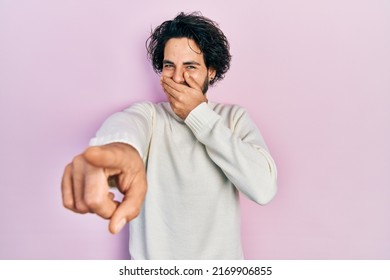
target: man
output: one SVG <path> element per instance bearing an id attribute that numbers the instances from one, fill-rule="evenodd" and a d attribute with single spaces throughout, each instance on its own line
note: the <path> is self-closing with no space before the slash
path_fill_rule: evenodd
<path id="1" fill-rule="evenodd" d="M 108 118 L 91 141 L 91 146 L 83 153 L 75 157 L 65 170 L 62 183 L 63 202 L 65 207 L 77 213 L 91 212 L 110 220 L 109 229 L 112 233 L 118 233 L 130 220 L 130 254 L 133 259 L 243 259 L 240 238 L 239 202 L 238 190 L 259 204 L 267 204 L 276 194 L 276 167 L 257 128 L 243 109 L 234 105 L 225 105 L 208 102 L 206 93 L 209 86 L 222 79 L 229 68 L 230 62 L 229 44 L 225 36 L 214 22 L 196 13 L 188 14 L 181 13 L 174 19 L 163 23 L 154 30 L 148 41 L 148 53 L 156 72 L 161 73 L 161 85 L 169 102 L 157 103 L 139 103 Z M 107 180 L 115 183 L 124 196 L 123 202 L 117 202 L 109 191 Z"/>

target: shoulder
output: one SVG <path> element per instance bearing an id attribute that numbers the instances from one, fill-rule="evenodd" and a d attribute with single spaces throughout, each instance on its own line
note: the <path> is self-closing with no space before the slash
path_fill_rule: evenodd
<path id="1" fill-rule="evenodd" d="M 222 120 L 228 127 L 234 131 L 251 131 L 257 129 L 257 127 L 245 108 L 239 105 L 233 104 L 210 103 L 211 108 L 218 114 L 220 115 Z"/>
<path id="2" fill-rule="evenodd" d="M 167 110 L 169 107 L 169 103 L 167 102 L 161 102 L 157 103 L 146 101 L 142 101 L 144 102 L 136 102 L 132 104 L 123 111 L 131 111 L 135 110 L 142 111 L 146 111 L 156 113 L 163 111 L 167 111 Z"/>
<path id="3" fill-rule="evenodd" d="M 145 101 L 146 102 L 136 102 L 132 104 L 123 110 L 124 112 L 135 111 L 133 110 L 142 111 L 154 111 L 156 106 L 154 103 Z"/>

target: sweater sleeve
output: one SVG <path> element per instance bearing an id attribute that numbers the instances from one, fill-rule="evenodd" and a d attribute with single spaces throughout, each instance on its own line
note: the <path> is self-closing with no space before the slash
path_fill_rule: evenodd
<path id="1" fill-rule="evenodd" d="M 103 145 L 116 142 L 129 144 L 134 147 L 145 161 L 147 157 L 152 131 L 152 127 L 154 115 L 154 107 L 149 103 L 137 103 L 121 112 L 116 113 L 109 117 L 103 124 L 98 131 L 95 137 L 90 140 L 90 145 L 92 146 Z"/>
<path id="2" fill-rule="evenodd" d="M 184 121 L 192 131 L 197 139 L 204 144 L 209 155 L 216 165 L 218 165 L 227 177 L 238 189 L 250 199 L 262 205 L 266 204 L 272 200 L 276 193 L 277 187 L 276 183 L 277 173 L 276 167 L 274 161 L 269 153 L 262 137 L 255 125 L 251 120 L 245 110 L 237 106 L 231 108 L 234 112 L 228 116 L 227 123 L 224 123 L 222 117 L 210 108 L 207 103 L 202 103 L 192 111 Z"/>

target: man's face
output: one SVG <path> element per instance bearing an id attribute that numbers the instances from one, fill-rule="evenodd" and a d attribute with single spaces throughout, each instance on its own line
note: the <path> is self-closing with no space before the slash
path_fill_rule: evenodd
<path id="1" fill-rule="evenodd" d="M 211 78 L 215 76 L 215 70 L 206 68 L 203 55 L 198 46 L 192 39 L 184 38 L 173 38 L 168 40 L 164 49 L 164 56 L 162 74 L 163 76 L 171 78 L 177 83 L 186 84 L 184 77 L 184 73 L 187 72 L 202 88 L 203 95 L 207 92 L 209 81 Z"/>

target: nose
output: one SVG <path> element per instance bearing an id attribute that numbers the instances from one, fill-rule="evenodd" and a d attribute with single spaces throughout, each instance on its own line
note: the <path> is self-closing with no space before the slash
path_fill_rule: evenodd
<path id="1" fill-rule="evenodd" d="M 177 67 L 174 72 L 172 78 L 176 83 L 184 84 L 185 83 L 184 76 L 184 72 L 181 68 Z"/>

